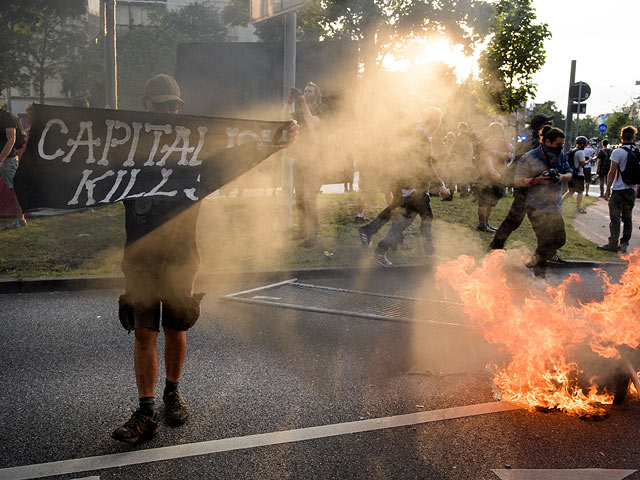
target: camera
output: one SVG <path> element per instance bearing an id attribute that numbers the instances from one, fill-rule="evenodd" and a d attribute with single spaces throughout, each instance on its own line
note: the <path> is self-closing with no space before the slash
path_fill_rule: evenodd
<path id="1" fill-rule="evenodd" d="M 294 99 L 296 99 L 302 96 L 303 94 L 300 90 L 294 87 L 289 89 L 289 95 Z"/>
<path id="2" fill-rule="evenodd" d="M 549 178 L 550 182 L 555 184 L 559 182 L 559 173 L 557 169 L 552 168 L 544 172 L 542 176 L 546 178 Z"/>

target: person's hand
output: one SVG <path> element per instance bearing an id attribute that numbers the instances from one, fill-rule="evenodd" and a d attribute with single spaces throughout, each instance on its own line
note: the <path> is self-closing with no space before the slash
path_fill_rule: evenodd
<path id="1" fill-rule="evenodd" d="M 280 140 L 280 144 L 284 146 L 285 148 L 291 145 L 296 141 L 299 131 L 299 125 L 295 120 L 291 120 L 286 127 Z"/>
<path id="2" fill-rule="evenodd" d="M 607 189 L 604 195 L 604 197 L 605 201 L 609 201 L 610 199 L 611 192 L 610 189 Z"/>
<path id="3" fill-rule="evenodd" d="M 440 197 L 444 199 L 447 198 L 451 197 L 451 193 L 449 189 L 447 189 L 444 185 L 440 187 L 439 190 Z"/>

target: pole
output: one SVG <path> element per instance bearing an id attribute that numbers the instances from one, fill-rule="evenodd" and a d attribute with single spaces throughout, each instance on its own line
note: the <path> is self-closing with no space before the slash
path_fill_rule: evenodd
<path id="1" fill-rule="evenodd" d="M 580 83 L 578 89 L 578 102 L 577 106 L 576 123 L 576 135 L 580 134 L 579 133 L 579 123 L 580 111 L 582 95 L 582 83 Z"/>
<path id="2" fill-rule="evenodd" d="M 117 68 L 116 45 L 116 0 L 105 0 L 105 20 L 106 30 L 105 43 L 106 73 L 105 77 L 106 97 L 106 108 L 118 109 L 117 94 Z"/>
<path id="3" fill-rule="evenodd" d="M 565 132 L 567 141 L 565 144 L 565 151 L 568 151 L 571 147 L 573 138 L 572 125 L 572 120 L 573 120 L 571 111 L 573 103 L 573 99 L 571 97 L 571 88 L 575 82 L 576 60 L 572 60 L 571 65 L 570 78 L 569 87 L 568 102 L 566 119 L 565 124 Z"/>
<path id="4" fill-rule="evenodd" d="M 285 14 L 284 25 L 284 71 L 283 94 L 283 104 L 288 96 L 289 89 L 295 87 L 296 47 L 297 12 L 293 11 Z M 287 156 L 286 149 L 282 155 L 283 191 L 285 198 L 284 212 L 285 224 L 292 225 L 293 214 L 292 209 L 293 185 L 293 168 L 291 158 Z"/>

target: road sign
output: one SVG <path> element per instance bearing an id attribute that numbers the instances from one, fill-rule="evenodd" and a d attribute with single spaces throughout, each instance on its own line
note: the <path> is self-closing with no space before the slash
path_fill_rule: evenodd
<path id="1" fill-rule="evenodd" d="M 608 128 L 607 124 L 603 123 L 598 126 L 598 131 L 602 133 L 606 132 Z"/>
<path id="2" fill-rule="evenodd" d="M 571 107 L 571 113 L 574 114 L 578 114 L 576 113 L 582 114 L 586 114 L 586 104 L 584 103 L 579 103 L 581 104 L 573 103 Z M 578 113 L 578 104 L 580 106 L 580 110 Z"/>
<path id="3" fill-rule="evenodd" d="M 591 88 L 587 83 L 583 82 L 577 82 L 570 86 L 570 95 L 573 101 L 578 102 L 582 102 L 586 101 L 589 97 L 591 92 Z"/>
<path id="4" fill-rule="evenodd" d="M 250 6 L 251 8 L 251 23 L 257 23 L 266 20 L 275 16 L 299 9 L 304 5 L 305 0 L 251 0 Z"/>

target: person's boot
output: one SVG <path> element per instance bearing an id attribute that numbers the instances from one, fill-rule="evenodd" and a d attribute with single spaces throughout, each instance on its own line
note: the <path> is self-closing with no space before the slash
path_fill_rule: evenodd
<path id="1" fill-rule="evenodd" d="M 129 420 L 112 432 L 112 438 L 116 440 L 128 443 L 136 443 L 140 441 L 148 439 L 158 433 L 158 415 L 154 412 L 152 416 L 146 415 L 140 408 L 133 412 L 133 413 Z"/>
<path id="2" fill-rule="evenodd" d="M 179 426 L 185 423 L 188 418 L 188 411 L 186 403 L 180 393 L 176 390 L 166 391 L 163 396 L 163 400 L 165 408 L 165 417 L 168 425 L 173 426 Z"/>

